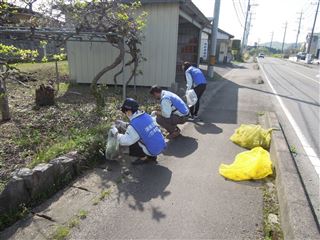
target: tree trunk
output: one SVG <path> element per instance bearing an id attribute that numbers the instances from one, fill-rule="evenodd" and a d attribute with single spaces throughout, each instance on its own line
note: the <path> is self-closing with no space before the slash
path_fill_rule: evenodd
<path id="1" fill-rule="evenodd" d="M 124 85 L 123 90 L 123 97 L 125 100 L 126 96 L 126 89 L 128 85 L 132 80 L 133 78 L 134 80 L 136 76 L 136 72 L 138 67 L 138 61 L 139 60 L 135 59 L 134 64 L 134 68 L 131 74 L 131 75 L 127 81 Z M 134 84 L 134 90 L 136 95 L 136 82 L 134 82 L 135 86 Z"/>
<path id="2" fill-rule="evenodd" d="M 59 84 L 60 86 L 59 68 L 58 70 L 58 62 L 56 59 L 55 64 L 56 79 L 56 87 L 57 89 L 55 93 L 56 97 L 58 95 L 60 88 Z"/>
<path id="3" fill-rule="evenodd" d="M 104 68 L 96 75 L 92 81 L 91 85 L 91 89 L 94 96 L 97 97 L 98 92 L 97 90 L 97 86 L 98 82 L 103 75 L 107 72 L 113 69 L 118 66 L 121 62 L 123 58 L 124 52 L 124 44 L 120 41 L 118 45 L 119 45 L 119 48 L 120 52 L 116 59 L 115 60 L 112 64 Z"/>
<path id="4" fill-rule="evenodd" d="M 1 82 L 0 80 L 0 109 L 2 117 L 2 121 L 8 121 L 12 118 L 11 117 L 9 106 L 7 94 L 6 90 L 5 81 L 6 80 L 2 80 Z"/>

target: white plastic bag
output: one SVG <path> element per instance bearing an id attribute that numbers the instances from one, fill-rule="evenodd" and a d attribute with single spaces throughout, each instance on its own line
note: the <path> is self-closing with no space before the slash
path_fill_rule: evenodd
<path id="1" fill-rule="evenodd" d="M 190 107 L 194 106 L 197 102 L 198 99 L 196 94 L 194 90 L 195 89 L 190 89 L 192 90 L 187 90 L 186 93 L 187 105 Z"/>
<path id="2" fill-rule="evenodd" d="M 107 142 L 105 154 L 106 159 L 111 160 L 116 160 L 119 154 L 119 143 L 116 135 L 113 135 L 111 128 L 108 133 L 108 137 Z"/>

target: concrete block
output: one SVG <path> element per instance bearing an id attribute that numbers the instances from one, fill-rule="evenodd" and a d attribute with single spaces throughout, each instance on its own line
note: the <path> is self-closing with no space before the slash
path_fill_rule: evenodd
<path id="1" fill-rule="evenodd" d="M 33 170 L 33 176 L 32 174 L 33 180 L 33 185 L 31 195 L 32 198 L 37 198 L 38 195 L 48 192 L 54 185 L 55 183 L 54 173 L 54 169 L 55 169 L 53 164 L 38 164 Z"/>
<path id="2" fill-rule="evenodd" d="M 20 205 L 24 203 L 28 203 L 30 200 L 30 194 L 27 190 L 25 186 L 24 181 L 23 179 L 16 176 L 14 176 L 8 183 L 5 188 L 0 195 L 0 215 L 2 215 L 14 210 L 16 210 Z"/>

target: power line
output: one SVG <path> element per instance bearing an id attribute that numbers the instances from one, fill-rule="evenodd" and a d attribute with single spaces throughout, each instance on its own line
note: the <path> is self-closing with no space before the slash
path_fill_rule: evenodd
<path id="1" fill-rule="evenodd" d="M 241 0 L 239 0 L 239 3 L 240 7 L 243 17 L 245 17 L 244 10 L 242 5 Z"/>
<path id="2" fill-rule="evenodd" d="M 237 18 L 239 23 L 242 28 L 244 27 L 240 19 L 237 9 L 236 10 L 235 0 L 232 0 L 234 9 L 236 13 Z"/>

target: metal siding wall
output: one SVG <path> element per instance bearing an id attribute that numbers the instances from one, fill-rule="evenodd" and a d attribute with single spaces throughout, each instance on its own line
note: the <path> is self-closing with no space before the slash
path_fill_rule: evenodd
<path id="1" fill-rule="evenodd" d="M 176 68 L 176 60 L 178 31 L 179 9 L 179 4 L 148 4 L 143 7 L 143 10 L 149 12 L 145 34 L 145 39 L 142 45 L 142 52 L 147 61 L 141 63 L 139 67 L 144 73 L 137 77 L 137 85 L 144 86 L 150 86 L 156 84 L 160 86 L 169 87 L 175 82 Z M 70 68 L 71 78 L 75 79 L 79 83 L 90 83 L 94 76 L 104 67 L 112 63 L 118 54 L 119 51 L 107 43 L 70 42 L 68 42 L 68 59 Z M 100 81 L 104 83 L 113 84 L 113 75 L 122 67 L 120 66 L 103 76 Z M 131 69 L 126 67 L 125 78 L 129 77 Z M 122 74 L 118 78 L 118 83 L 122 85 Z M 130 56 L 126 56 L 127 61 Z M 131 85 L 134 84 L 132 80 Z"/>
<path id="2" fill-rule="evenodd" d="M 70 78 L 72 82 L 76 82 L 76 60 L 75 53 L 74 44 L 71 43 L 73 42 L 67 42 L 67 46 L 66 47 L 68 55 L 69 71 Z"/>

